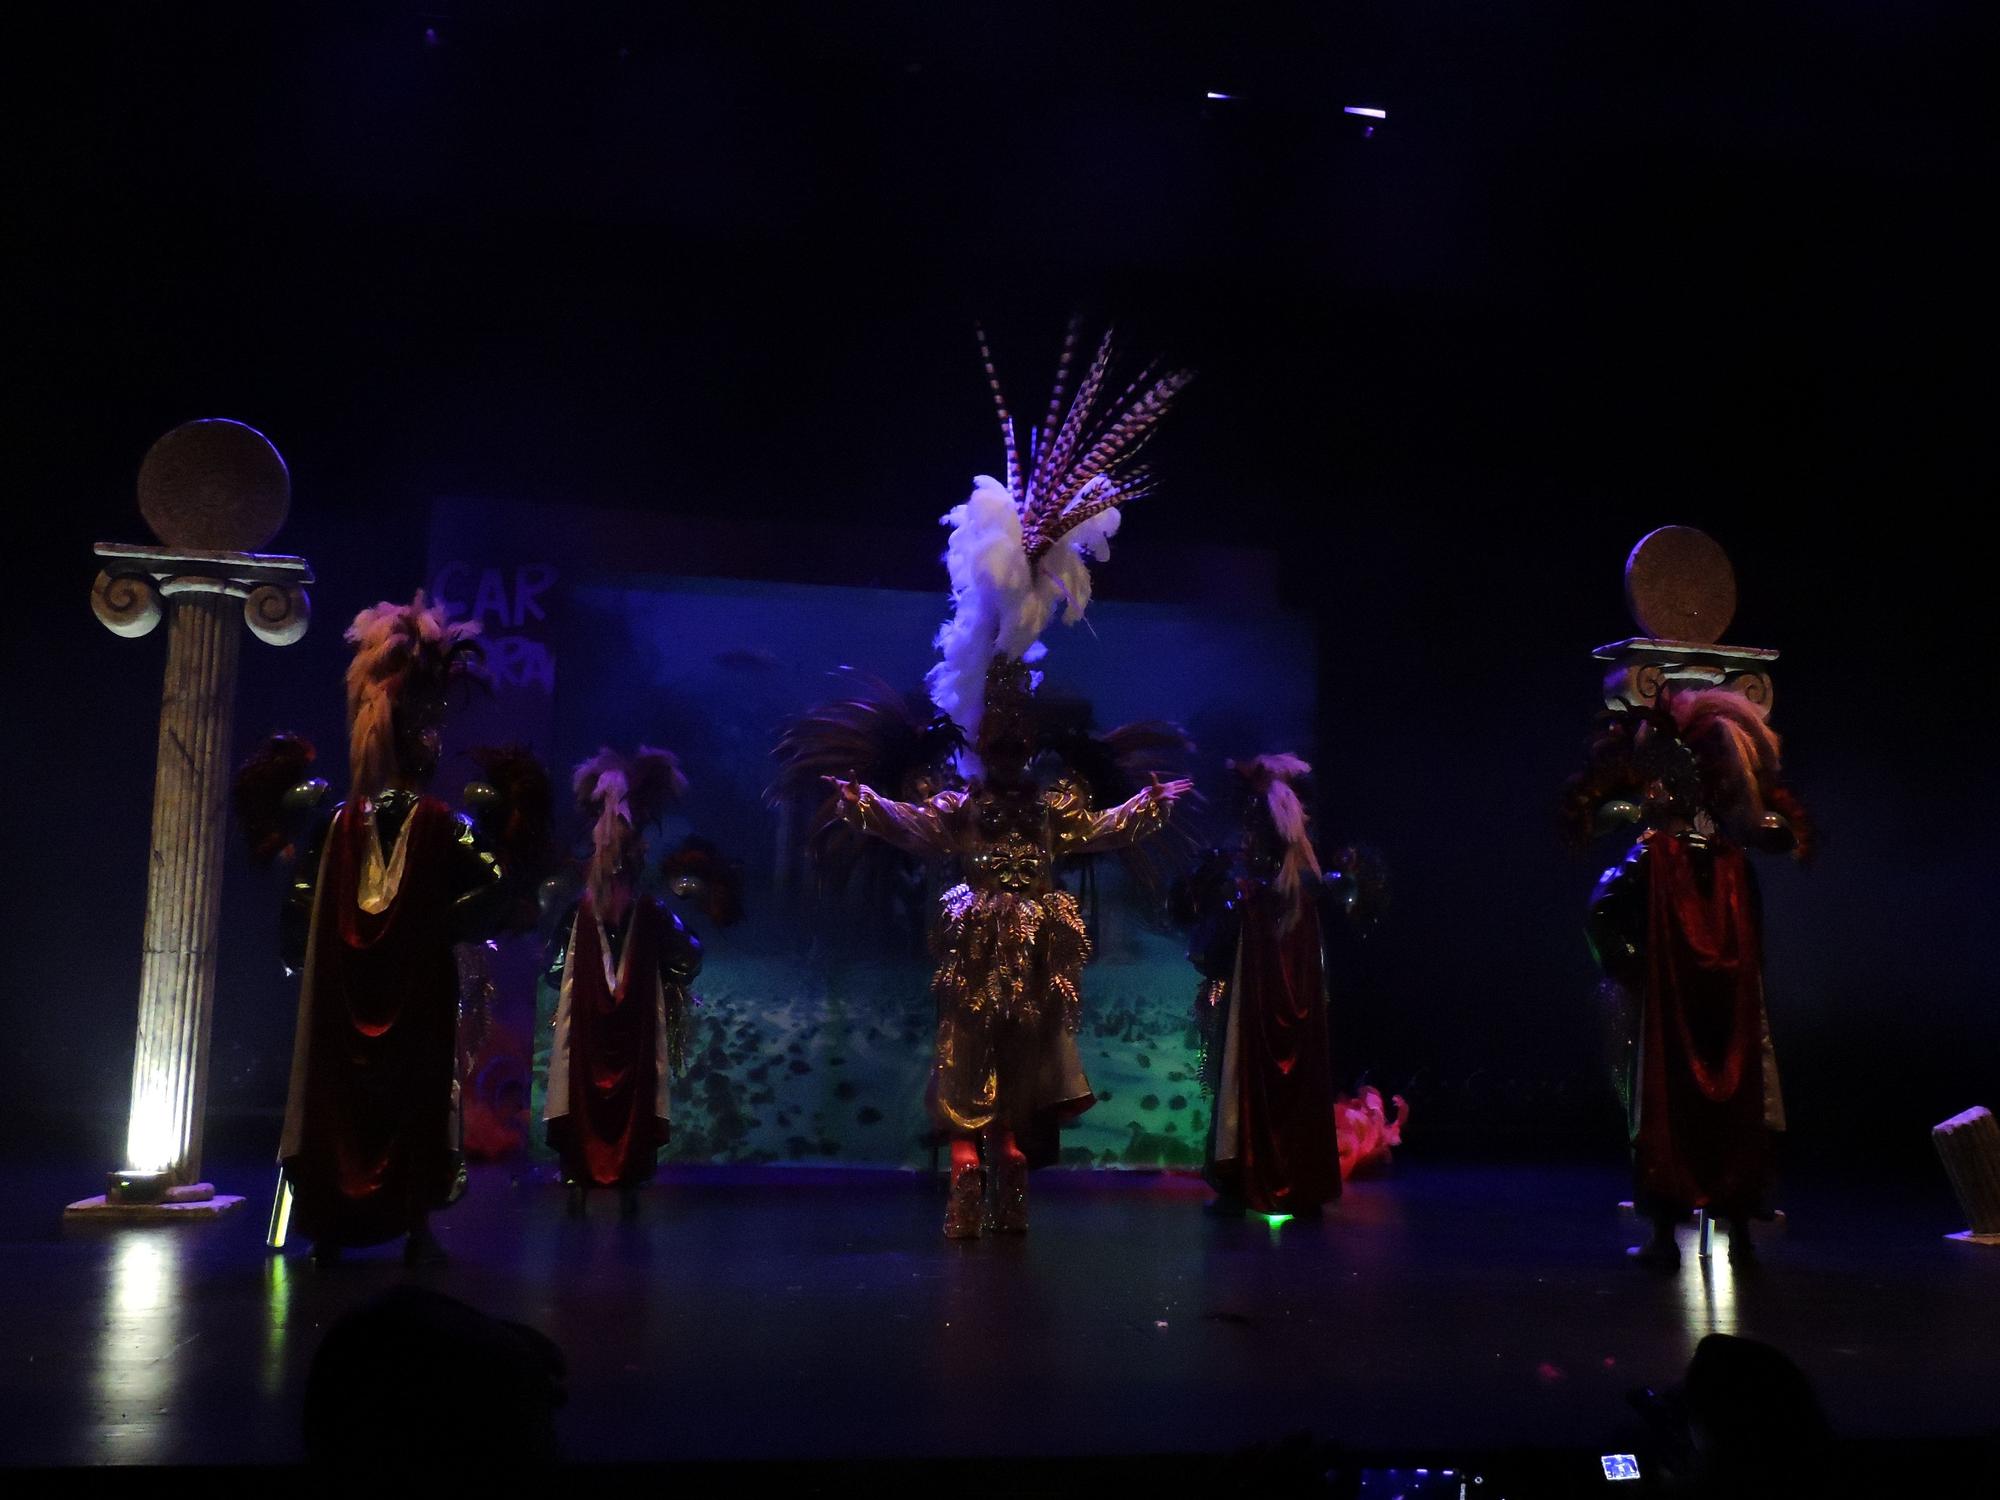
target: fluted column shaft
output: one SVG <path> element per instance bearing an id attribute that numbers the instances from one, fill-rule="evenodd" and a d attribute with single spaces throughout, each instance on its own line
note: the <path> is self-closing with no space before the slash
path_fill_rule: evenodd
<path id="1" fill-rule="evenodd" d="M 141 1170 L 170 1170 L 177 1181 L 192 1182 L 200 1176 L 202 1124 L 212 1012 L 236 671 L 240 644 L 241 603 L 223 592 L 176 591 L 168 610 L 168 649 L 161 705 L 138 1020 L 127 1150 L 128 1165 Z"/>

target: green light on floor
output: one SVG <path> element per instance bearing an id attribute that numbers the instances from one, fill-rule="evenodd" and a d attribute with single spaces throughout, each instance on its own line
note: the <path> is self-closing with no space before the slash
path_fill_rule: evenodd
<path id="1" fill-rule="evenodd" d="M 1292 1221 L 1295 1216 L 1290 1213 L 1284 1214 L 1265 1214 L 1261 1215 L 1271 1227 L 1275 1229 L 1285 1223 Z"/>

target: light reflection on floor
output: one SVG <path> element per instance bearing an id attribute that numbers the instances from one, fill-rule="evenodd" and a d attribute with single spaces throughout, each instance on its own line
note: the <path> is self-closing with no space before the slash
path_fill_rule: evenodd
<path id="1" fill-rule="evenodd" d="M 1711 1255 L 1704 1257 L 1699 1254 L 1699 1231 L 1683 1235 L 1683 1257 L 1679 1274 L 1683 1315 L 1691 1344 L 1712 1333 L 1739 1334 L 1736 1298 L 1736 1272 L 1728 1258 L 1728 1232 L 1720 1225 L 1715 1226 Z"/>
<path id="2" fill-rule="evenodd" d="M 282 1389 L 285 1377 L 285 1353 L 293 1261 L 275 1253 L 264 1263 L 263 1272 L 266 1295 L 266 1322 L 261 1370 L 261 1383 L 266 1396 L 275 1400 Z"/>
<path id="3" fill-rule="evenodd" d="M 180 1286 L 185 1238 L 169 1227 L 120 1234 L 111 1246 L 104 1320 L 95 1352 L 94 1391 L 100 1406 L 101 1430 L 107 1442 L 105 1462 L 144 1463 L 158 1459 L 166 1426 L 167 1400 L 174 1385 L 173 1357 L 179 1343 L 180 1323 L 176 1293 Z"/>
<path id="4" fill-rule="evenodd" d="M 980 1425 L 997 1452 L 1092 1451 L 1143 1411 L 1145 1441 L 1206 1451 L 1323 1423 L 1333 1437 L 1405 1450 L 1564 1443 L 1622 1417 L 1633 1384 L 1678 1378 L 1703 1335 L 1735 1332 L 1794 1351 L 1842 1419 L 1891 1434 L 1941 1420 L 1972 1431 L 2000 1358 L 1991 1318 L 2000 1258 L 1940 1241 L 1923 1214 L 1846 1191 L 1814 1205 L 1803 1234 L 1754 1229 L 1767 1264 L 1731 1268 L 1722 1226 L 1704 1263 L 1693 1223 L 1681 1227 L 1682 1266 L 1663 1276 L 1625 1263 L 1634 1225 L 1604 1212 L 1617 1180 L 1612 1171 L 1415 1166 L 1386 1182 L 1355 1185 L 1324 1221 L 1227 1222 L 1202 1214 L 1200 1186 L 1098 1175 L 1038 1182 L 1031 1235 L 952 1245 L 937 1232 L 942 1200 L 904 1176 L 802 1181 L 789 1172 L 665 1178 L 629 1224 L 607 1211 L 573 1222 L 559 1192 L 488 1170 L 440 1227 L 454 1261 L 421 1280 L 484 1311 L 543 1329 L 566 1351 L 573 1393 L 564 1440 L 589 1461 L 963 1452 L 965 1392 L 1015 1421 Z M 24 1212 L 0 1243 L 0 1318 L 11 1358 L 0 1362 L 0 1450 L 14 1463 L 294 1462 L 306 1370 L 320 1338 L 343 1313 L 409 1278 L 392 1244 L 322 1273 L 302 1251 L 270 1255 L 261 1214 L 155 1231 L 133 1226 L 49 1229 Z M 868 1380 L 827 1377 L 861 1361 Z M 691 1407 L 680 1393 L 699 1387 L 714 1399 Z"/>

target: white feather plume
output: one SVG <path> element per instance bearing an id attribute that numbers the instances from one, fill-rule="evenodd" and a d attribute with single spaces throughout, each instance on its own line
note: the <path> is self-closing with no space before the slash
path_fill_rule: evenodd
<path id="1" fill-rule="evenodd" d="M 968 741 L 976 742 L 983 711 L 987 672 L 996 658 L 1033 663 L 1046 653 L 1039 637 L 1059 611 L 1064 624 L 1073 624 L 1083 616 L 1091 598 L 1090 560 L 1105 560 L 1121 517 L 1115 508 L 1102 511 L 1081 524 L 1038 559 L 1031 561 L 1024 548 L 1021 516 L 1014 497 L 997 479 L 981 474 L 967 500 L 941 519 L 951 529 L 945 555 L 954 610 L 934 640 L 943 657 L 926 676 L 932 701 L 965 731 Z"/>
<path id="2" fill-rule="evenodd" d="M 974 738 L 982 715 L 987 670 L 997 653 L 1017 656 L 1039 634 L 1039 625 L 1030 619 L 1033 570 L 1023 548 L 1021 519 L 1009 490 L 990 476 L 980 475 L 968 499 L 942 518 L 952 528 L 945 556 L 954 610 L 934 640 L 943 657 L 926 676 L 932 701 Z"/>

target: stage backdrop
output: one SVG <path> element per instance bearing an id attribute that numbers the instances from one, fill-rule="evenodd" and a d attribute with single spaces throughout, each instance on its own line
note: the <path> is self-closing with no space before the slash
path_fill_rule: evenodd
<path id="1" fill-rule="evenodd" d="M 934 657 L 930 641 L 946 610 L 937 530 L 894 534 L 918 566 L 898 569 L 896 581 L 938 574 L 928 589 L 700 576 L 672 565 L 708 561 L 711 576 L 732 550 L 723 542 L 661 541 L 659 519 L 552 508 L 541 527 L 518 505 L 497 534 L 491 509 L 445 504 L 434 529 L 433 580 L 448 603 L 483 618 L 496 642 L 497 691 L 454 729 L 457 745 L 516 740 L 543 752 L 558 775 L 602 744 L 654 743 L 678 751 L 692 787 L 684 808 L 655 838 L 655 856 L 696 832 L 743 867 L 747 917 L 720 933 L 683 908 L 707 947 L 688 1076 L 675 1085 L 671 1160 L 926 1165 L 932 1144 L 922 1105 L 932 1014 L 919 897 L 903 910 L 819 890 L 798 851 L 804 813 L 766 807 L 770 747 L 783 720 L 835 692 L 834 670 L 849 665 L 913 689 Z M 1195 736 L 1201 781 L 1215 786 L 1224 758 L 1277 748 L 1311 751 L 1315 673 L 1312 627 L 1302 618 L 1244 607 L 1270 594 L 1250 589 L 1232 603 L 1099 601 L 1085 626 L 1051 631 L 1045 691 L 1088 700 L 1099 729 L 1142 717 L 1174 718 Z M 1064 1134 L 1064 1160 L 1079 1164 L 1186 1165 L 1198 1162 L 1208 1106 L 1195 1079 L 1191 973 L 1180 942 L 1110 860 L 1099 862 L 1092 908 L 1095 957 L 1086 975 L 1083 1054 L 1100 1103 Z M 552 997 L 534 984 L 534 944 L 510 939 L 476 966 L 491 981 L 493 1021 L 469 1070 L 468 1140 L 498 1155 L 525 1138 L 537 1147 Z M 835 575 L 857 571 L 834 552 L 818 552 L 816 565 Z M 561 827 L 570 848 L 581 849 L 582 820 L 567 814 Z"/>

